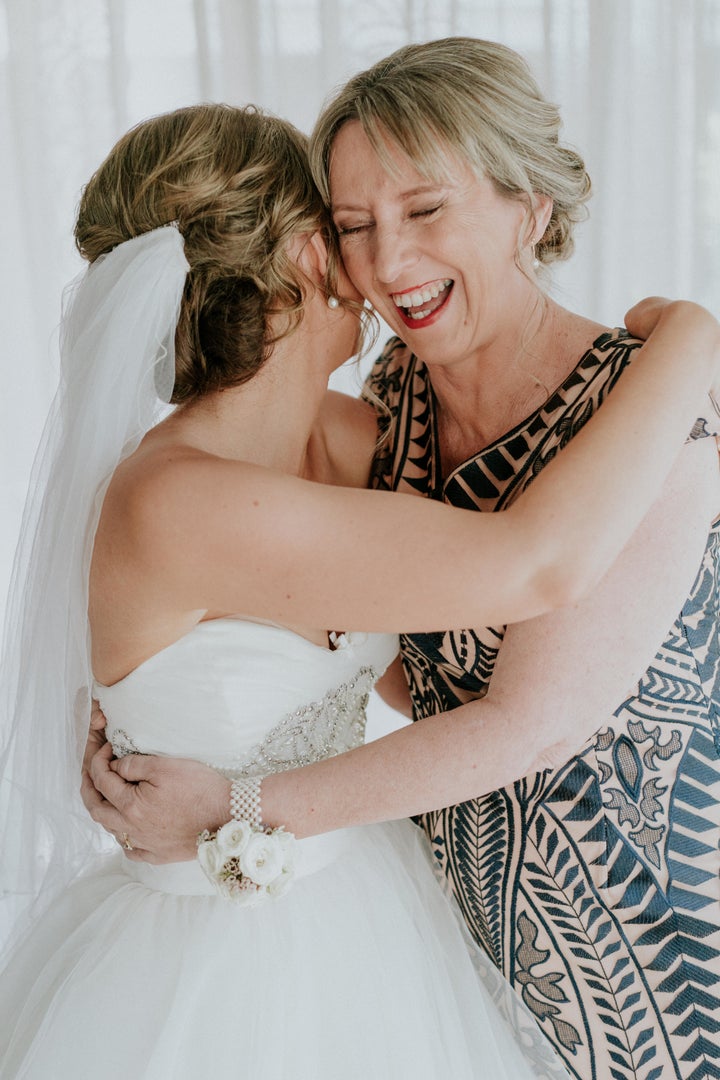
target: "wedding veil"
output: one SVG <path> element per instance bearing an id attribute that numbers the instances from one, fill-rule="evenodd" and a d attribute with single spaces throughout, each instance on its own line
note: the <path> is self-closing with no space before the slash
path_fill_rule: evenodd
<path id="1" fill-rule="evenodd" d="M 7 908 L 38 913 L 62 887 L 79 875 L 91 856 L 109 847 L 107 835 L 89 819 L 79 795 L 81 761 L 88 728 L 92 684 L 88 614 L 88 577 L 95 533 L 106 488 L 119 462 L 133 451 L 169 402 L 174 382 L 174 335 L 188 267 L 179 229 L 165 226 L 128 241 L 96 260 L 69 288 L 62 321 L 60 382 L 33 468 L 9 594 L 2 664 L 2 739 L 0 747 L 0 892 Z"/>

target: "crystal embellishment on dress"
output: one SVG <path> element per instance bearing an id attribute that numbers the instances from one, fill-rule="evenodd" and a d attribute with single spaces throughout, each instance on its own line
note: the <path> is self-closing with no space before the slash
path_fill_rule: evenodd
<path id="1" fill-rule="evenodd" d="M 120 758 L 133 754 L 139 754 L 143 753 L 124 729 L 116 728 L 111 732 L 110 739 L 115 757 Z"/>
<path id="2" fill-rule="evenodd" d="M 373 667 L 365 666 L 350 680 L 331 690 L 319 701 L 304 706 L 289 714 L 272 729 L 263 741 L 233 762 L 207 762 L 228 777 L 263 776 L 316 762 L 357 747 L 365 741 L 366 709 L 370 692 L 379 675 Z"/>
<path id="3" fill-rule="evenodd" d="M 328 634 L 330 644 L 335 651 L 352 647 L 362 646 L 366 643 L 368 636 L 366 632 L 340 632 L 333 631 Z"/>

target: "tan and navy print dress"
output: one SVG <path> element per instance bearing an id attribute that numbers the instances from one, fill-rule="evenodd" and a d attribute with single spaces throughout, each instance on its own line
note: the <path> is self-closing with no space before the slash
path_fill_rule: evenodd
<path id="1" fill-rule="evenodd" d="M 645 675 L 581 751 L 560 769 L 538 773 L 484 797 L 420 818 L 472 934 L 519 993 L 577 1080 L 707 1080 L 720 1074 L 720 518 L 710 530 L 704 558 L 692 590 Z M 440 474 L 435 402 L 426 367 L 394 338 L 368 377 L 367 388 L 388 406 L 393 417 L 389 437 L 375 456 L 374 487 L 416 493 L 461 507 L 490 512 L 507 506 L 582 426 L 610 391 L 638 345 L 621 330 L 603 333 L 542 408 L 444 478 Z M 405 635 L 401 650 L 417 718 L 447 710 L 486 693 L 505 628 L 483 627 L 468 630 Z M 715 435 L 718 421 L 698 420 L 692 437 Z"/>

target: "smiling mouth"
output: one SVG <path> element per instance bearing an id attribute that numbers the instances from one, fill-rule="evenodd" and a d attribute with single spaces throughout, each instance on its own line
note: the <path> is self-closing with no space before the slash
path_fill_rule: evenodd
<path id="1" fill-rule="evenodd" d="M 440 279 L 401 293 L 391 294 L 391 298 L 403 320 L 406 324 L 411 326 L 428 318 L 441 308 L 448 298 L 453 286 L 453 279 Z"/>

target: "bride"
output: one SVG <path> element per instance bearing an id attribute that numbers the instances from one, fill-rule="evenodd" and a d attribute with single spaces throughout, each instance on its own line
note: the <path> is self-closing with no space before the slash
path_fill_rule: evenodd
<path id="1" fill-rule="evenodd" d="M 332 250 L 321 201 L 309 178 L 303 138 L 290 125 L 255 110 L 206 105 L 145 121 L 123 138 L 92 178 L 81 199 L 75 238 L 90 267 L 77 286 L 64 319 L 61 387 L 34 479 L 16 576 L 14 626 L 3 676 L 11 708 L 3 749 L 6 879 L 31 899 L 0 979 L 0 1073 L 5 1078 L 139 1077 L 195 1080 L 206 1072 L 262 1078 L 514 1078 L 564 1074 L 527 1035 L 507 1029 L 478 975 L 458 922 L 435 881 L 419 832 L 407 821 L 297 840 L 281 829 L 263 830 L 257 777 L 347 750 L 362 742 L 367 693 L 397 652 L 393 631 L 522 619 L 571 601 L 593 586 L 649 506 L 695 414 L 695 400 L 710 382 L 715 325 L 695 309 L 664 317 L 664 346 L 652 339 L 601 412 L 507 513 L 479 515 L 414 498 L 364 491 L 377 437 L 370 407 L 327 391 L 328 374 L 357 350 L 363 308 Z M 234 778 L 228 826 L 203 838 L 198 861 L 155 866 L 106 852 L 78 797 L 79 767 L 92 692 L 100 698 L 116 756 L 140 751 L 196 758 Z M 642 428 L 647 450 L 629 466 L 616 431 Z M 651 380 L 668 402 L 651 419 L 635 407 Z M 411 564 L 415 557 L 434 568 L 421 593 Z M 608 499 L 600 481 L 607 469 L 617 477 Z M 177 407 L 156 424 L 158 399 Z M 682 371 L 671 360 L 675 340 L 682 340 Z"/>

